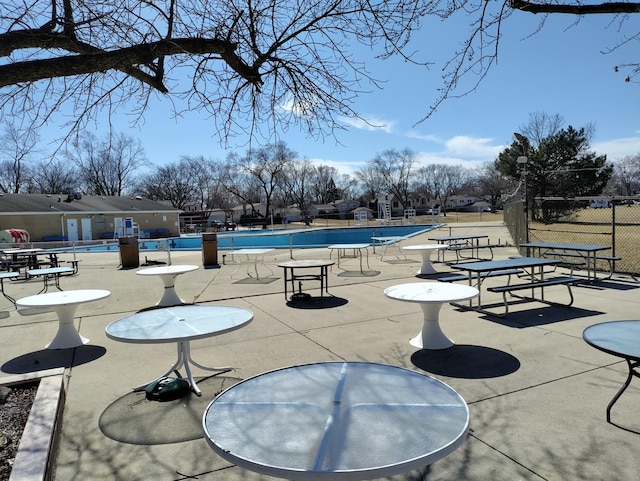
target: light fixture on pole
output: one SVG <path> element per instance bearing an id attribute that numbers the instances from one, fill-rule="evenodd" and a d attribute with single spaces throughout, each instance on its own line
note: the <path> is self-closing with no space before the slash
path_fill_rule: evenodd
<path id="1" fill-rule="evenodd" d="M 524 215 L 526 228 L 525 229 L 525 242 L 529 242 L 528 223 L 528 202 L 527 181 L 528 169 L 527 171 L 528 157 L 524 156 L 518 156 L 516 161 L 520 169 L 521 175 L 523 176 L 524 198 Z"/>

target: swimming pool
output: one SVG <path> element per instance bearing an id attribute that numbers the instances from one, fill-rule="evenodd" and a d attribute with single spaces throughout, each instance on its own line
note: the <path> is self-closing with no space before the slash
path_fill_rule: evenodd
<path id="1" fill-rule="evenodd" d="M 439 225 L 422 224 L 402 225 L 357 226 L 337 228 L 285 229 L 262 231 L 245 231 L 221 232 L 217 234 L 218 250 L 228 250 L 248 248 L 272 248 L 279 249 L 302 248 L 317 248 L 340 243 L 371 243 L 371 237 L 412 237 L 434 229 Z M 177 238 L 149 240 L 140 240 L 138 246 L 141 251 L 152 251 L 169 249 L 190 251 L 202 249 L 202 236 L 186 236 Z M 105 244 L 100 244 L 89 246 L 75 246 L 75 252 L 100 252 L 119 249 L 117 242 Z"/>

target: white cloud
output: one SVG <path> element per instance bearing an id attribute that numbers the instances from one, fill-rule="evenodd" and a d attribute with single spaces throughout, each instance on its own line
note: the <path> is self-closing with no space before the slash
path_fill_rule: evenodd
<path id="1" fill-rule="evenodd" d="M 340 174 L 346 174 L 351 176 L 355 176 L 355 172 L 366 165 L 366 162 L 362 161 L 361 162 L 333 160 L 316 158 L 311 158 L 313 159 L 309 159 L 314 166 L 323 165 L 336 168 Z"/>
<path id="2" fill-rule="evenodd" d="M 365 120 L 361 119 L 348 118 L 344 117 L 345 118 L 340 119 L 346 124 L 354 128 L 359 130 L 372 131 L 382 131 L 386 133 L 393 133 L 395 123 L 391 121 L 384 120 L 373 117 Z"/>
<path id="3" fill-rule="evenodd" d="M 487 138 L 476 138 L 468 136 L 459 135 L 451 138 L 445 142 L 446 152 L 466 158 L 486 158 L 486 160 L 494 160 L 505 147 L 502 145 L 492 145 L 491 143 L 493 139 Z"/>
<path id="4" fill-rule="evenodd" d="M 640 137 L 630 137 L 626 138 L 614 139 L 607 141 L 593 143 L 591 146 L 593 150 L 596 154 L 601 155 L 606 154 L 609 161 L 615 161 L 627 156 L 630 156 L 640 154 Z"/>
<path id="5" fill-rule="evenodd" d="M 406 135 L 407 139 L 408 138 L 425 141 L 432 142 L 442 143 L 442 140 L 436 136 L 428 134 L 419 134 L 413 131 L 409 131 Z"/>
<path id="6" fill-rule="evenodd" d="M 474 169 L 482 166 L 487 161 L 483 160 L 472 160 L 452 155 L 448 155 L 444 153 L 420 152 L 418 155 L 418 164 L 421 166 L 436 164 L 457 165 L 461 166 L 461 167 Z"/>

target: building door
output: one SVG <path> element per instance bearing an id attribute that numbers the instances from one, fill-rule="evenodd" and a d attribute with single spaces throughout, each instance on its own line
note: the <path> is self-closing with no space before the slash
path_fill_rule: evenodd
<path id="1" fill-rule="evenodd" d="M 90 218 L 82 218 L 81 221 L 82 239 L 83 241 L 92 240 L 92 222 Z"/>
<path id="2" fill-rule="evenodd" d="M 114 238 L 124 237 L 124 222 L 123 218 L 118 217 L 114 217 Z"/>
<path id="3" fill-rule="evenodd" d="M 78 223 L 77 219 L 73 219 L 67 218 L 67 240 L 70 241 L 79 241 Z"/>

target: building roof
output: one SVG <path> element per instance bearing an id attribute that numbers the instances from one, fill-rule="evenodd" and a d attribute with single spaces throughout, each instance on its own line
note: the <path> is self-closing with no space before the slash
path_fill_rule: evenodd
<path id="1" fill-rule="evenodd" d="M 0 215 L 11 215 L 40 214 L 62 212 L 81 212 L 93 214 L 104 214 L 133 212 L 145 213 L 180 212 L 180 210 L 159 202 L 139 197 L 75 195 L 59 194 L 21 194 L 1 193 L 0 198 Z"/>

